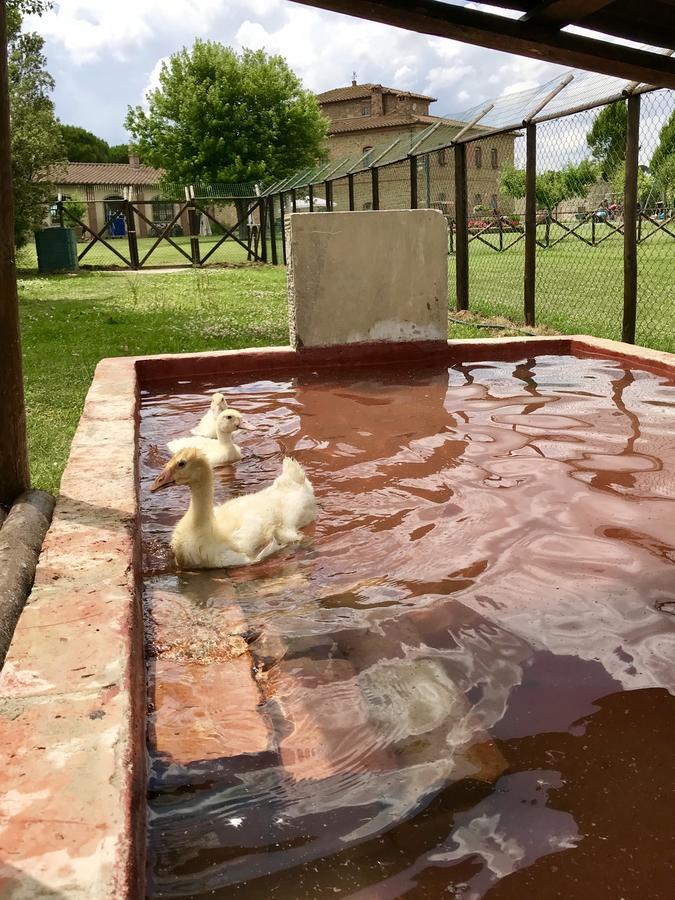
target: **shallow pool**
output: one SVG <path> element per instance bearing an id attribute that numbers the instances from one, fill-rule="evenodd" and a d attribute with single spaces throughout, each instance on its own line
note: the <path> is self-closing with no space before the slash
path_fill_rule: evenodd
<path id="1" fill-rule="evenodd" d="M 512 362 L 370 368 L 282 377 L 155 382 L 143 390 L 139 447 L 151 770 L 149 793 L 150 896 L 154 897 L 351 898 L 548 898 L 670 898 L 674 881 L 675 659 L 675 382 L 607 360 L 541 356 Z M 216 502 L 263 487 L 277 475 L 284 452 L 297 456 L 313 482 L 321 509 L 303 544 L 252 568 L 198 573 L 176 572 L 167 546 L 172 527 L 187 506 L 187 490 L 174 487 L 150 496 L 148 487 L 167 458 L 166 441 L 187 431 L 205 411 L 204 394 L 220 389 L 255 429 L 238 433 L 243 461 L 216 471 Z"/>

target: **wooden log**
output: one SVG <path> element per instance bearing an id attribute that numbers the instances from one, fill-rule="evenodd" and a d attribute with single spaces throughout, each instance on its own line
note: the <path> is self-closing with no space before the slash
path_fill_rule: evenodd
<path id="1" fill-rule="evenodd" d="M 530 123 L 526 130 L 526 183 L 525 238 L 524 283 L 524 319 L 528 326 L 535 326 L 536 254 L 536 220 L 537 212 L 536 189 L 536 146 L 537 136 L 536 125 Z"/>
<path id="2" fill-rule="evenodd" d="M 11 164 L 10 118 L 8 88 L 6 17 L 6 3 L 0 1 L 0 261 L 0 394 L 0 505 L 9 506 L 17 496 L 30 485 L 26 436 L 26 425 L 15 260 L 14 231 L 14 205 Z"/>
<path id="3" fill-rule="evenodd" d="M 627 124 L 624 202 L 624 301 L 622 331 L 622 341 L 635 344 L 637 308 L 637 232 L 638 168 L 641 95 L 631 95 L 627 102 L 628 119 Z"/>
<path id="4" fill-rule="evenodd" d="M 0 531 L 0 666 L 2 666 L 18 620 L 32 586 L 40 550 L 52 516 L 55 500 L 52 495 L 42 491 L 30 491 L 21 495 L 13 505 Z"/>

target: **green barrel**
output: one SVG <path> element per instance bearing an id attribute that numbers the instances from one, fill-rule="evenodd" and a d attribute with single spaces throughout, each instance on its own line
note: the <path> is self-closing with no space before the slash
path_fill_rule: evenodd
<path id="1" fill-rule="evenodd" d="M 37 231 L 35 235 L 38 266 L 39 273 L 46 274 L 62 271 L 71 271 L 77 269 L 78 265 L 77 254 L 77 243 L 74 229 L 70 228 L 52 227 Z"/>

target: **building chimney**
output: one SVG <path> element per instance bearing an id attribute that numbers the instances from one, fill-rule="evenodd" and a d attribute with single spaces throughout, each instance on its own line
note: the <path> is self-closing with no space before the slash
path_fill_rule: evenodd
<path id="1" fill-rule="evenodd" d="M 371 92 L 371 116 L 381 116 L 384 114 L 383 103 L 383 89 L 381 85 L 373 85 Z"/>
<path id="2" fill-rule="evenodd" d="M 140 167 L 140 160 L 138 155 L 130 152 L 129 155 L 129 164 L 132 168 L 136 168 Z"/>
<path id="3" fill-rule="evenodd" d="M 357 86 L 357 76 L 355 71 L 354 70 L 352 77 L 352 86 Z"/>

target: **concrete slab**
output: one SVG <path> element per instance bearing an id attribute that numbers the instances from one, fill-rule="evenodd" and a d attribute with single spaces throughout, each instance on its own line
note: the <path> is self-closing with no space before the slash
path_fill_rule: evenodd
<path id="1" fill-rule="evenodd" d="M 432 210 L 397 210 L 387 211 L 320 213 L 297 213 L 289 216 L 289 315 L 292 345 L 298 348 L 369 342 L 445 341 L 447 337 L 448 306 L 448 244 L 446 220 L 439 211 Z"/>

